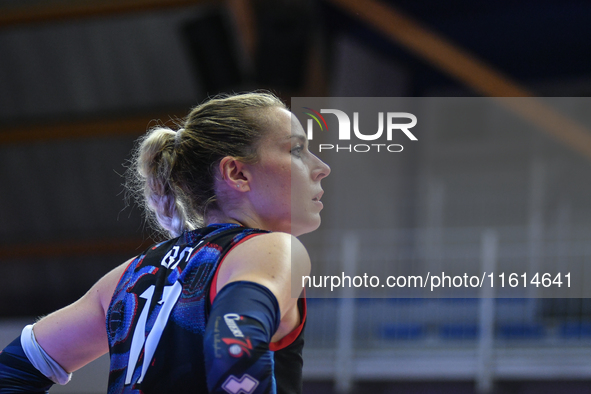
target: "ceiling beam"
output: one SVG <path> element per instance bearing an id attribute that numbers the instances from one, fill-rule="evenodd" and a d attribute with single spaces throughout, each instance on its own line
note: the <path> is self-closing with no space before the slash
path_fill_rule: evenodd
<path id="1" fill-rule="evenodd" d="M 511 80 L 500 72 L 439 34 L 432 31 L 417 21 L 388 4 L 375 0 L 328 0 L 356 17 L 369 24 L 395 42 L 431 63 L 438 68 L 472 88 L 480 94 L 492 97 L 527 97 L 533 95 L 526 88 Z"/>
<path id="2" fill-rule="evenodd" d="M 128 135 L 139 136 L 145 133 L 149 128 L 153 126 L 171 123 L 186 116 L 187 109 L 174 111 L 167 113 L 161 113 L 150 115 L 140 115 L 117 118 L 96 119 L 73 121 L 48 121 L 44 123 L 29 124 L 10 126 L 0 126 L 0 145 L 57 140 Z"/>
<path id="3" fill-rule="evenodd" d="M 532 123 L 567 147 L 591 160 L 591 132 L 576 121 L 564 115 L 540 99 L 536 98 L 536 94 L 497 70 L 479 58 L 451 42 L 441 35 L 434 32 L 393 7 L 378 0 L 327 0 L 359 19 L 367 23 L 390 39 L 474 90 L 479 94 L 495 98 L 501 105 Z"/>
<path id="4" fill-rule="evenodd" d="M 110 239 L 79 241 L 55 242 L 24 244 L 0 245 L 0 264 L 12 260 L 23 260 L 38 259 L 42 262 L 45 259 L 50 258 L 79 257 L 101 255 L 113 255 L 118 254 L 132 256 L 137 255 L 143 251 L 153 243 L 151 239 L 132 238 L 128 239 Z"/>
<path id="5" fill-rule="evenodd" d="M 2 7 L 0 14 L 0 28 L 28 24 L 53 22 L 86 18 L 102 17 L 128 13 L 133 13 L 140 12 L 192 6 L 198 4 L 216 2 L 220 0 L 101 0 L 83 1 L 79 0 L 69 1 L 49 1 L 45 0 L 33 5 L 10 7 Z"/>

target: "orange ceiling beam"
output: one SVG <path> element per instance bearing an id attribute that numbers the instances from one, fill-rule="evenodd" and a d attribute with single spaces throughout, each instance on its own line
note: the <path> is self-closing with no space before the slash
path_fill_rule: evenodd
<path id="1" fill-rule="evenodd" d="M 432 64 L 437 68 L 468 86 L 481 95 L 496 98 L 499 103 L 518 115 L 534 124 L 567 147 L 591 160 L 591 133 L 587 128 L 559 112 L 539 98 L 535 98 L 535 94 L 475 56 L 391 6 L 376 0 L 327 0 L 361 20 L 367 23 L 393 41 Z"/>
<path id="2" fill-rule="evenodd" d="M 38 23 L 54 22 L 67 20 L 108 16 L 120 14 L 159 10 L 173 8 L 186 7 L 208 2 L 212 3 L 212 0 L 113 0 L 91 1 L 76 0 L 68 1 L 52 1 L 46 0 L 32 5 L 24 6 L 2 7 L 0 14 L 0 28 L 18 25 Z"/>
<path id="3" fill-rule="evenodd" d="M 48 121 L 44 123 L 7 126 L 0 126 L 0 145 L 66 139 L 70 139 L 128 135 L 139 136 L 145 133 L 149 128 L 158 124 L 167 124 L 177 119 L 182 119 L 186 114 L 188 110 L 170 112 L 156 115 L 141 115 L 117 118 L 109 118 L 90 120 L 68 121 Z"/>
<path id="4" fill-rule="evenodd" d="M 38 259 L 42 262 L 45 258 L 66 257 L 82 257 L 90 255 L 111 255 L 120 254 L 125 255 L 129 258 L 139 254 L 153 243 L 150 239 L 131 238 L 129 239 L 116 239 L 77 241 L 38 243 L 30 244 L 22 244 L 0 245 L 0 262 L 5 262 L 11 260 L 21 260 Z"/>

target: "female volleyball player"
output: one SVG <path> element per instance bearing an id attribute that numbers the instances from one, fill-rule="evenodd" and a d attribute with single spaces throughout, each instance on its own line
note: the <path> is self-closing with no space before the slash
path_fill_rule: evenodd
<path id="1" fill-rule="evenodd" d="M 310 265 L 308 254 L 296 236 L 315 230 L 320 224 L 321 180 L 329 174 L 330 168 L 308 150 L 306 136 L 300 124 L 279 99 L 268 93 L 251 93 L 214 98 L 193 109 L 181 129 L 155 128 L 140 140 L 133 163 L 131 189 L 140 193 L 148 212 L 171 239 L 156 245 L 110 272 L 100 280 L 78 301 L 26 327 L 21 335 L 0 353 L 0 393 L 44 393 L 55 383 L 66 384 L 72 372 L 109 351 L 111 359 L 108 393 L 301 393 L 302 331 L 306 313 L 305 299 L 291 298 L 303 290 L 292 288 L 291 276 L 309 275 Z"/>

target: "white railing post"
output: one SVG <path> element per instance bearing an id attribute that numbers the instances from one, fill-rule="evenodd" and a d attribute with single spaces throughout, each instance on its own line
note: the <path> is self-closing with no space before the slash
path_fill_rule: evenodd
<path id="1" fill-rule="evenodd" d="M 353 374 L 354 342 L 355 310 L 355 292 L 354 287 L 345 287 L 343 283 L 340 293 L 341 297 L 339 300 L 337 314 L 335 365 L 335 388 L 336 392 L 344 394 L 349 393 L 352 389 L 354 377 Z M 342 238 L 341 249 L 341 267 L 344 274 L 353 277 L 356 273 L 357 260 L 359 255 L 359 241 L 357 236 L 352 233 L 348 233 Z"/>
<path id="2" fill-rule="evenodd" d="M 494 351 L 495 301 L 494 287 L 490 286 L 490 281 L 483 284 L 480 294 L 479 313 L 479 319 L 480 335 L 478 345 L 478 364 L 476 380 L 476 388 L 478 393 L 491 393 L 493 388 L 494 374 Z M 483 273 L 486 273 L 486 278 L 492 272 L 494 276 L 497 264 L 498 238 L 497 233 L 492 229 L 488 229 L 483 232 L 481 240 L 481 265 Z"/>
<path id="3" fill-rule="evenodd" d="M 528 215 L 528 254 L 529 258 L 528 267 L 528 281 L 532 278 L 535 273 L 539 272 L 542 264 L 544 246 L 544 209 L 546 190 L 545 186 L 547 175 L 547 167 L 542 159 L 535 156 L 532 160 L 530 175 L 530 193 L 528 205 L 529 210 Z M 529 319 L 533 318 L 536 312 L 538 288 L 533 286 L 527 286 L 528 310 L 530 314 Z"/>

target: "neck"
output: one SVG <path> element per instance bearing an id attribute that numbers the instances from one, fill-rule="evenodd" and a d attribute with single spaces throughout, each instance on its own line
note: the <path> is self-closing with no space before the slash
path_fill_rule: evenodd
<path id="1" fill-rule="evenodd" d="M 247 227 L 255 227 L 249 222 L 252 222 L 243 218 L 236 217 L 233 215 L 228 215 L 223 212 L 217 211 L 209 212 L 205 219 L 205 224 L 208 225 L 214 223 L 232 223 L 241 225 Z"/>
<path id="2" fill-rule="evenodd" d="M 210 211 L 205 219 L 205 224 L 208 225 L 214 223 L 231 223 L 238 224 L 245 227 L 255 228 L 272 231 L 276 230 L 267 225 L 258 218 L 258 217 L 250 215 L 244 210 L 234 210 L 227 213 L 219 211 Z"/>

